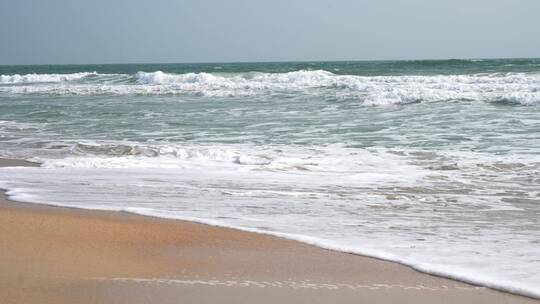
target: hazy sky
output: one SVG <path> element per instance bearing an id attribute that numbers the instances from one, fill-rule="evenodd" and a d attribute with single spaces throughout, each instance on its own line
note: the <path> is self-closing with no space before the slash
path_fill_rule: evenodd
<path id="1" fill-rule="evenodd" d="M 0 0 L 0 64 L 65 63 L 202 62 L 316 60 L 360 60 L 383 59 L 525 57 L 540 57 L 540 0 L 534 0 L 237 0 L 78 0 Z"/>

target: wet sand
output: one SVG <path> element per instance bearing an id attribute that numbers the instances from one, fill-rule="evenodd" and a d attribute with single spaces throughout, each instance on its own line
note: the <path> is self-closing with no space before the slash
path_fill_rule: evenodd
<path id="1" fill-rule="evenodd" d="M 93 211 L 9 202 L 3 194 L 0 198 L 0 293 L 3 303 L 31 304 L 36 303 L 286 303 L 540 303 L 540 301 L 421 273 L 402 265 L 361 256 L 325 250 L 301 243 L 269 236 L 181 221 L 160 219 L 117 212 Z M 31 163 L 14 160 L 0 160 L 0 166 L 31 165 Z"/>

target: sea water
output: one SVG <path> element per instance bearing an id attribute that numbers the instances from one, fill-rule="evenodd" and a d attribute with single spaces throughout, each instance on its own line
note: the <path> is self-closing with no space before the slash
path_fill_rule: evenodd
<path id="1" fill-rule="evenodd" d="M 13 200 L 91 209 L 120 210 L 161 217 L 190 220 L 287 237 L 324 247 L 396 261 L 423 271 L 540 298 L 540 59 L 484 60 L 195 64 L 0 66 L 0 157 L 18 157 L 42 162 L 39 168 L 0 168 L 0 185 Z"/>

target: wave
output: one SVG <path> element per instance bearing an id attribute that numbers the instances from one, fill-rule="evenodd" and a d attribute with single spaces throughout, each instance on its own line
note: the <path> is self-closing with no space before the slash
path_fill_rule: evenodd
<path id="1" fill-rule="evenodd" d="M 0 75 L 0 84 L 22 84 L 45 83 L 51 83 L 66 82 L 70 81 L 79 80 L 89 76 L 96 76 L 99 74 L 96 72 L 79 72 L 81 73 L 63 74 L 34 74 L 36 73 L 21 75 L 17 74 L 11 75 Z"/>
<path id="2" fill-rule="evenodd" d="M 259 73 L 255 72 L 229 75 L 223 74 L 197 73 L 177 74 L 170 74 L 159 71 L 150 73 L 140 72 L 136 74 L 136 79 L 138 83 L 142 85 L 159 86 L 166 86 L 176 92 L 191 92 L 202 95 L 209 96 L 240 96 L 253 95 L 269 91 L 280 92 L 295 92 L 311 88 L 324 87 L 333 87 L 336 75 L 329 72 L 320 70 L 316 71 L 302 71 L 283 73 Z"/>
<path id="3" fill-rule="evenodd" d="M 502 95 L 500 99 L 493 101 L 497 103 L 515 105 L 537 106 L 540 105 L 540 95 L 538 92 L 524 93 L 517 92 L 513 92 L 503 96 Z"/>
<path id="4" fill-rule="evenodd" d="M 294 96 L 306 95 L 337 100 L 356 100 L 371 106 L 447 101 L 452 100 L 467 100 L 493 102 L 504 101 L 514 105 L 540 105 L 540 74 L 512 73 L 479 74 L 469 75 L 403 76 L 371 76 L 339 75 L 323 70 L 301 70 L 287 73 L 263 73 L 259 72 L 241 73 L 195 73 L 173 74 L 160 71 L 152 72 L 139 72 L 133 75 L 121 74 L 102 74 L 94 73 L 5 75 L 0 77 L 0 93 L 15 94 L 95 95 L 105 94 L 120 95 L 187 95 L 211 97 L 230 97 L 263 96 L 269 94 L 282 94 Z"/>
<path id="5" fill-rule="evenodd" d="M 402 157 L 381 149 L 362 150 L 347 148 L 340 145 L 333 145 L 326 147 L 291 147 L 277 146 L 223 145 L 217 146 L 170 144 L 157 145 L 114 142 L 77 142 L 63 152 L 64 157 L 59 159 L 53 158 L 44 161 L 43 166 L 49 168 L 178 168 L 194 167 L 199 168 L 210 167 L 213 171 L 216 167 L 226 170 L 248 170 L 252 169 L 279 172 L 289 171 L 294 172 L 358 172 L 357 178 L 362 178 L 374 182 L 384 180 L 396 180 L 397 173 L 407 171 L 412 176 L 425 176 L 429 171 L 417 170 L 415 166 L 408 165 Z M 382 170 L 381 164 L 393 164 L 386 170 Z"/>

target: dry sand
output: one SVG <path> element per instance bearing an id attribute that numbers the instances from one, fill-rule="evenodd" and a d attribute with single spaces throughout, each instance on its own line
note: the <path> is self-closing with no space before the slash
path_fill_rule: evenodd
<path id="1" fill-rule="evenodd" d="M 181 221 L 159 219 L 116 212 L 92 211 L 8 202 L 4 195 L 0 199 L 0 303 L 10 304 L 83 303 L 362 303 L 539 303 L 540 301 L 420 273 L 406 266 L 366 257 L 325 250 L 305 244 L 269 236 Z M 0 160 L 0 166 L 30 165 L 26 162 Z"/>

